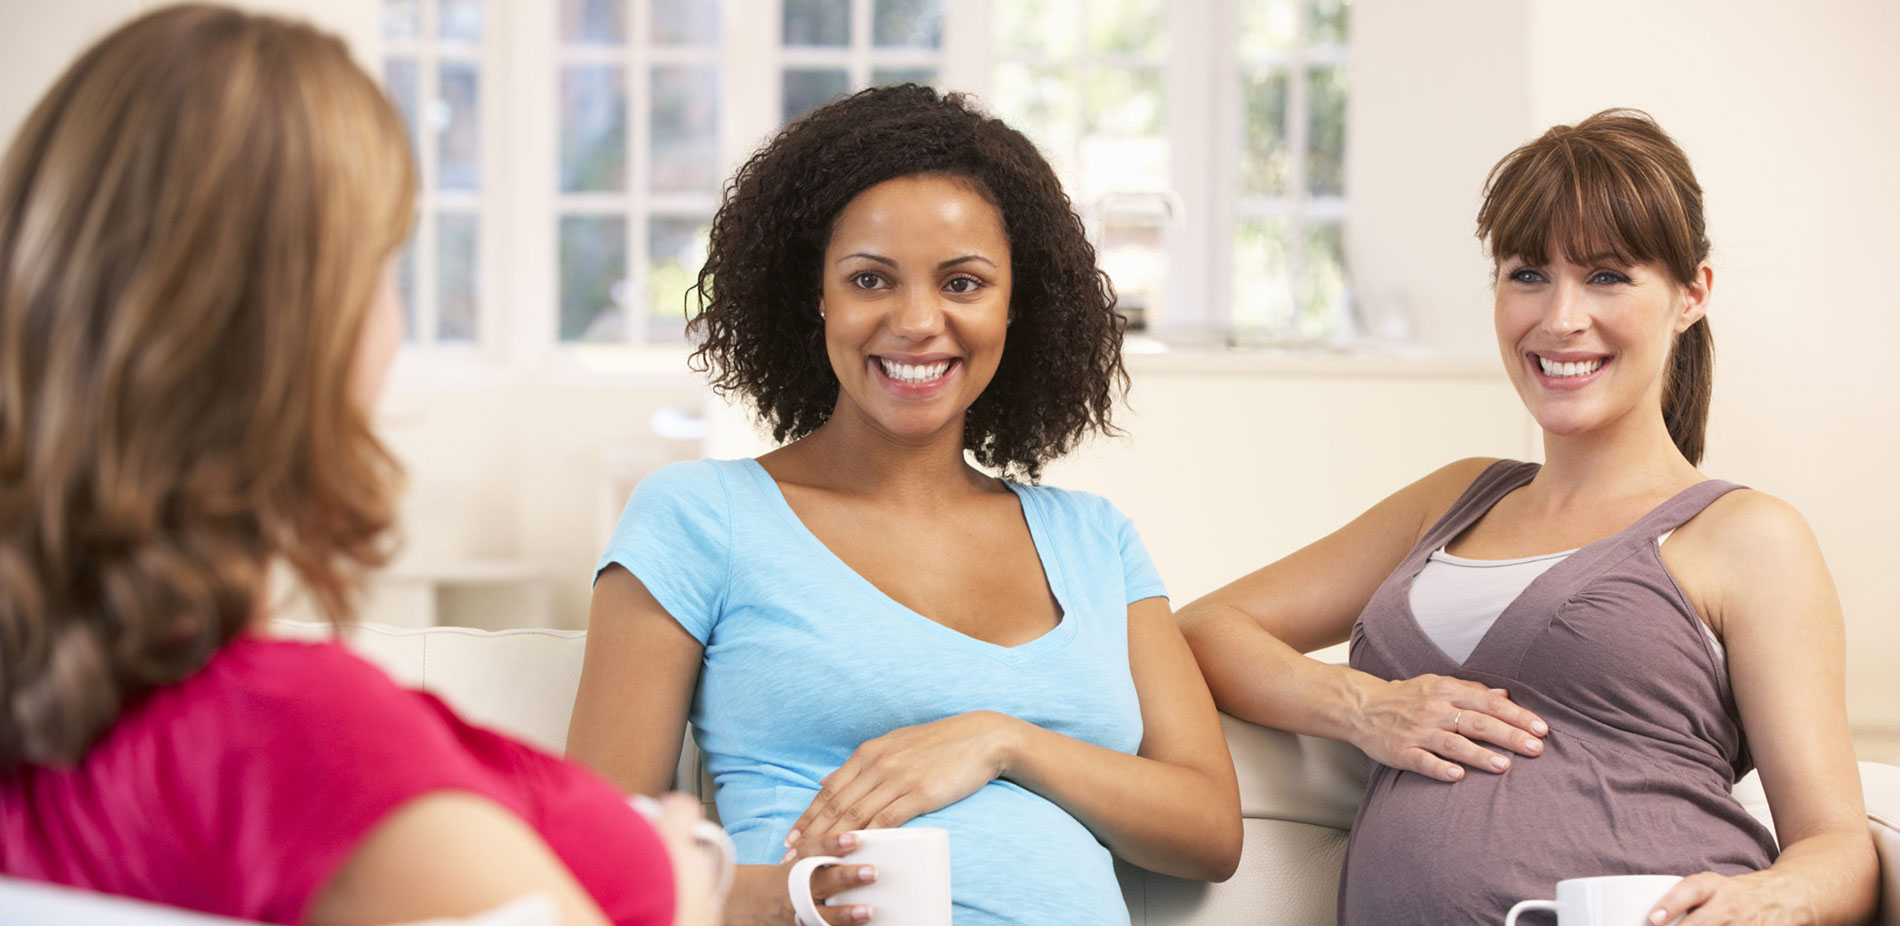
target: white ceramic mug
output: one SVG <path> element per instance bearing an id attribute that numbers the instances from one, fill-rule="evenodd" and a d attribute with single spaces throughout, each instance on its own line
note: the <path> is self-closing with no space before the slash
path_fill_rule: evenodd
<path id="1" fill-rule="evenodd" d="M 1556 912 L 1559 926 L 1651 926 L 1648 917 L 1656 904 L 1681 878 L 1673 875 L 1629 875 L 1592 877 L 1562 880 L 1557 884 L 1556 900 L 1530 900 L 1517 903 L 1508 912 L 1505 926 L 1515 926 L 1518 916 L 1525 911 L 1539 910 Z"/>
<path id="2" fill-rule="evenodd" d="M 801 926 L 825 926 L 810 890 L 812 876 L 820 866 L 840 864 L 875 866 L 877 877 L 873 883 L 847 889 L 827 899 L 827 906 L 871 905 L 877 926 L 951 926 L 950 866 L 947 831 L 938 827 L 855 830 L 859 846 L 846 857 L 814 856 L 799 860 L 788 875 L 788 890 Z"/>
<path id="3" fill-rule="evenodd" d="M 695 821 L 691 832 L 695 843 L 709 854 L 714 862 L 716 875 L 715 888 L 718 897 L 723 901 L 728 894 L 735 874 L 736 850 L 729 836 L 719 824 L 702 818 Z M 661 808 L 658 801 L 641 794 L 629 795 L 629 804 L 650 823 L 657 824 L 661 816 Z"/>

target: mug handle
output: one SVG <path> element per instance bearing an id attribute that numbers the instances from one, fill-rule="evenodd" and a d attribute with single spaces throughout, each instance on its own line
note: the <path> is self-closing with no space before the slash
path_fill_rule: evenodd
<path id="1" fill-rule="evenodd" d="M 736 867 L 736 848 L 722 826 L 709 820 L 699 819 L 694 824 L 691 832 L 695 843 L 714 857 L 717 871 L 715 886 L 716 895 L 722 902 L 727 898 L 734 879 Z M 628 795 L 628 803 L 651 824 L 657 822 L 660 814 L 660 806 L 657 801 L 642 794 Z"/>
<path id="2" fill-rule="evenodd" d="M 826 865 L 842 864 L 845 860 L 831 856 L 809 856 L 796 862 L 789 873 L 787 883 L 788 892 L 796 913 L 799 926 L 827 926 L 821 915 L 811 894 L 811 879 L 817 868 Z"/>
<path id="3" fill-rule="evenodd" d="M 1514 926 L 1517 919 L 1521 913 L 1528 911 L 1543 911 L 1558 912 L 1559 908 L 1556 902 L 1547 900 L 1527 900 L 1516 904 L 1507 912 L 1506 926 Z"/>
<path id="4" fill-rule="evenodd" d="M 716 856 L 718 874 L 715 886 L 716 896 L 723 902 L 728 896 L 734 880 L 736 865 L 736 849 L 730 837 L 722 826 L 709 820 L 702 819 L 695 822 L 692 832 L 696 843 Z"/>

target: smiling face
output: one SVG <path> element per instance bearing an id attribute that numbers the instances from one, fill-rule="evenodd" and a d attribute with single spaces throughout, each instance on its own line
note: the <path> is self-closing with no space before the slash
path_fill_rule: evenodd
<path id="1" fill-rule="evenodd" d="M 1560 256 L 1538 265 L 1513 256 L 1500 262 L 1495 290 L 1495 324 L 1500 348 L 1508 373 L 1527 408 L 1547 434 L 1571 436 L 1640 418 L 1652 418 L 1660 425 L 1669 351 L 1674 338 L 1706 313 L 1713 275 L 1706 261 L 1697 266 L 1696 280 L 1687 286 L 1676 281 L 1658 261 L 1624 266 L 1607 256 L 1576 264 Z"/>
<path id="2" fill-rule="evenodd" d="M 833 420 L 857 420 L 895 438 L 915 441 L 953 431 L 961 438 L 964 414 L 989 383 L 1001 360 L 1009 314 L 1011 287 L 1010 245 L 999 210 L 968 181 L 939 174 L 890 179 L 862 191 L 840 212 L 824 255 L 822 299 L 827 353 L 841 386 Z"/>

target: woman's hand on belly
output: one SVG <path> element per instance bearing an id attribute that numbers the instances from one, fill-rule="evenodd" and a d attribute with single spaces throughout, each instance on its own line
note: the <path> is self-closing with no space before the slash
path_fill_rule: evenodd
<path id="1" fill-rule="evenodd" d="M 850 830 L 897 827 L 920 815 L 940 809 L 971 795 L 1002 773 L 1010 725 L 1015 719 L 992 711 L 974 711 L 899 729 L 861 744 L 841 767 L 824 778 L 818 795 L 791 828 L 787 842 L 795 855 L 809 855 L 827 840 Z"/>
<path id="2" fill-rule="evenodd" d="M 1375 680 L 1361 689 L 1355 717 L 1357 732 L 1351 741 L 1377 763 L 1442 781 L 1456 782 L 1464 776 L 1463 764 L 1499 774 L 1509 769 L 1510 759 L 1479 744 L 1487 742 L 1531 758 L 1542 753 L 1541 738 L 1549 728 L 1531 712 L 1511 702 L 1503 691 L 1465 680 L 1429 674 L 1398 681 Z"/>

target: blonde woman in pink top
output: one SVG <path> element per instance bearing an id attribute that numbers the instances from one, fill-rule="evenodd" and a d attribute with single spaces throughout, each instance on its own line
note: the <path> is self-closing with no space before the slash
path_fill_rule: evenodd
<path id="1" fill-rule="evenodd" d="M 399 471 L 370 429 L 371 409 L 402 334 L 393 260 L 414 222 L 415 176 L 403 121 L 339 41 L 303 25 L 206 5 L 162 8 L 122 26 L 86 51 L 47 92 L 12 142 L 0 175 L 0 873 L 274 923 L 385 923 L 471 915 L 534 893 L 551 900 L 565 925 L 709 926 L 720 918 L 707 867 L 685 837 L 698 812 L 686 798 L 650 825 L 619 790 L 581 766 L 463 722 L 433 696 L 403 689 L 342 646 L 271 640 L 262 632 L 273 598 L 266 577 L 282 565 L 335 621 L 349 619 L 363 574 L 383 563 Z"/>

